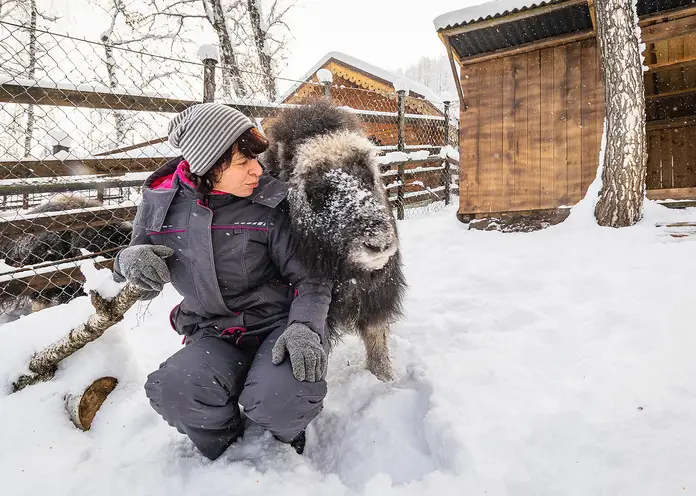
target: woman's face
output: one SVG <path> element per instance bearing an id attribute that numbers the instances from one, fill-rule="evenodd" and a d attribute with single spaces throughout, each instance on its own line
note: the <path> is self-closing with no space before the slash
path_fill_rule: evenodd
<path id="1" fill-rule="evenodd" d="M 232 157 L 230 165 L 223 172 L 219 180 L 213 185 L 213 189 L 234 195 L 240 197 L 246 197 L 250 196 L 258 185 L 260 177 L 263 171 L 257 159 L 250 159 L 239 153 L 235 152 Z"/>

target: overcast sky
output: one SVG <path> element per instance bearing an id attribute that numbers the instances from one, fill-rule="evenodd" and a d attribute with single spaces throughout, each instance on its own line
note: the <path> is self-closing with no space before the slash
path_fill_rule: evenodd
<path id="1" fill-rule="evenodd" d="M 433 19 L 441 14 L 488 1 L 483 0 L 295 0 L 295 5 L 288 14 L 287 21 L 293 36 L 288 64 L 279 75 L 298 80 L 328 51 L 340 51 L 388 70 L 403 68 L 415 63 L 423 56 L 435 57 L 446 53 L 433 25 Z M 108 24 L 108 16 L 85 0 L 50 0 L 53 5 L 52 12 L 58 13 L 61 18 L 57 25 L 58 30 L 96 41 Z M 200 33 L 200 42 L 210 43 L 216 40 L 208 28 L 209 33 Z M 264 7 L 269 8 L 274 0 L 262 0 Z M 280 82 L 281 89 L 290 83 Z M 286 5 L 293 0 L 280 0 Z M 85 16 L 89 16 L 90 22 L 85 22 Z"/>
<path id="2" fill-rule="evenodd" d="M 482 3 L 486 0 L 317 0 L 297 0 L 296 6 L 289 15 L 288 22 L 294 38 L 288 67 L 282 72 L 284 77 L 299 78 L 319 60 L 327 51 L 340 51 L 387 69 L 403 68 L 418 61 L 421 56 L 438 56 L 446 53 L 433 25 L 433 19 L 441 14 L 469 6 Z"/>

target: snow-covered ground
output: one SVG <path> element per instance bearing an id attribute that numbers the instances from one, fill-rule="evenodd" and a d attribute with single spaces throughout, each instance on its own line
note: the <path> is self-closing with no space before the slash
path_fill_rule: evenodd
<path id="1" fill-rule="evenodd" d="M 330 362 L 329 392 L 322 415 L 310 426 L 305 456 L 299 456 L 256 427 L 249 429 L 242 441 L 213 463 L 196 453 L 188 440 L 164 423 L 148 405 L 142 387 L 146 374 L 180 346 L 180 338 L 171 331 L 166 317 L 178 298 L 170 286 L 160 298 L 132 310 L 124 322 L 65 362 L 55 380 L 8 396 L 7 385 L 21 371 L 33 350 L 58 338 L 91 313 L 86 297 L 0 327 L 0 494 L 10 496 L 46 494 L 59 495 L 305 495 L 667 495 L 696 494 L 696 323 L 693 285 L 696 280 L 696 237 L 673 238 L 654 224 L 661 220 L 696 220 L 696 210 L 670 211 L 649 203 L 645 219 L 635 227 L 619 230 L 599 228 L 588 221 L 588 208 L 576 210 L 565 224 L 530 234 L 467 231 L 450 209 L 400 223 L 409 289 L 404 320 L 394 327 L 390 342 L 399 380 L 383 385 L 364 370 L 361 342 L 351 337 L 335 351 Z M 121 379 L 87 433 L 75 430 L 64 412 L 62 396 L 108 373 Z"/>

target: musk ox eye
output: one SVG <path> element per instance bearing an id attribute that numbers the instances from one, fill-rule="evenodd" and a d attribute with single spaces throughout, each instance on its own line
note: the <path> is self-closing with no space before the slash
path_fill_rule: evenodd
<path id="1" fill-rule="evenodd" d="M 311 208 L 316 212 L 322 211 L 326 203 L 328 196 L 328 192 L 326 188 L 312 188 L 306 192 L 308 201 Z"/>

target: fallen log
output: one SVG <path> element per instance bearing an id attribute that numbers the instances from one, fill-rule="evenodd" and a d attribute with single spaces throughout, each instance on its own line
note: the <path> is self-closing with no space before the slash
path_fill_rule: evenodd
<path id="1" fill-rule="evenodd" d="M 103 377 L 96 380 L 81 394 L 67 394 L 64 398 L 66 410 L 71 420 L 76 427 L 84 431 L 89 430 L 95 415 L 110 393 L 114 390 L 118 383 L 117 379 L 113 377 Z"/>
<path id="2" fill-rule="evenodd" d="M 95 310 L 85 323 L 72 330 L 63 338 L 33 356 L 29 364 L 30 374 L 23 374 L 12 385 L 13 392 L 19 391 L 30 385 L 47 381 L 53 378 L 60 362 L 99 337 L 108 329 L 122 320 L 124 315 L 143 295 L 143 291 L 128 282 L 112 300 L 106 300 L 94 291 L 90 292 L 92 304 Z"/>

